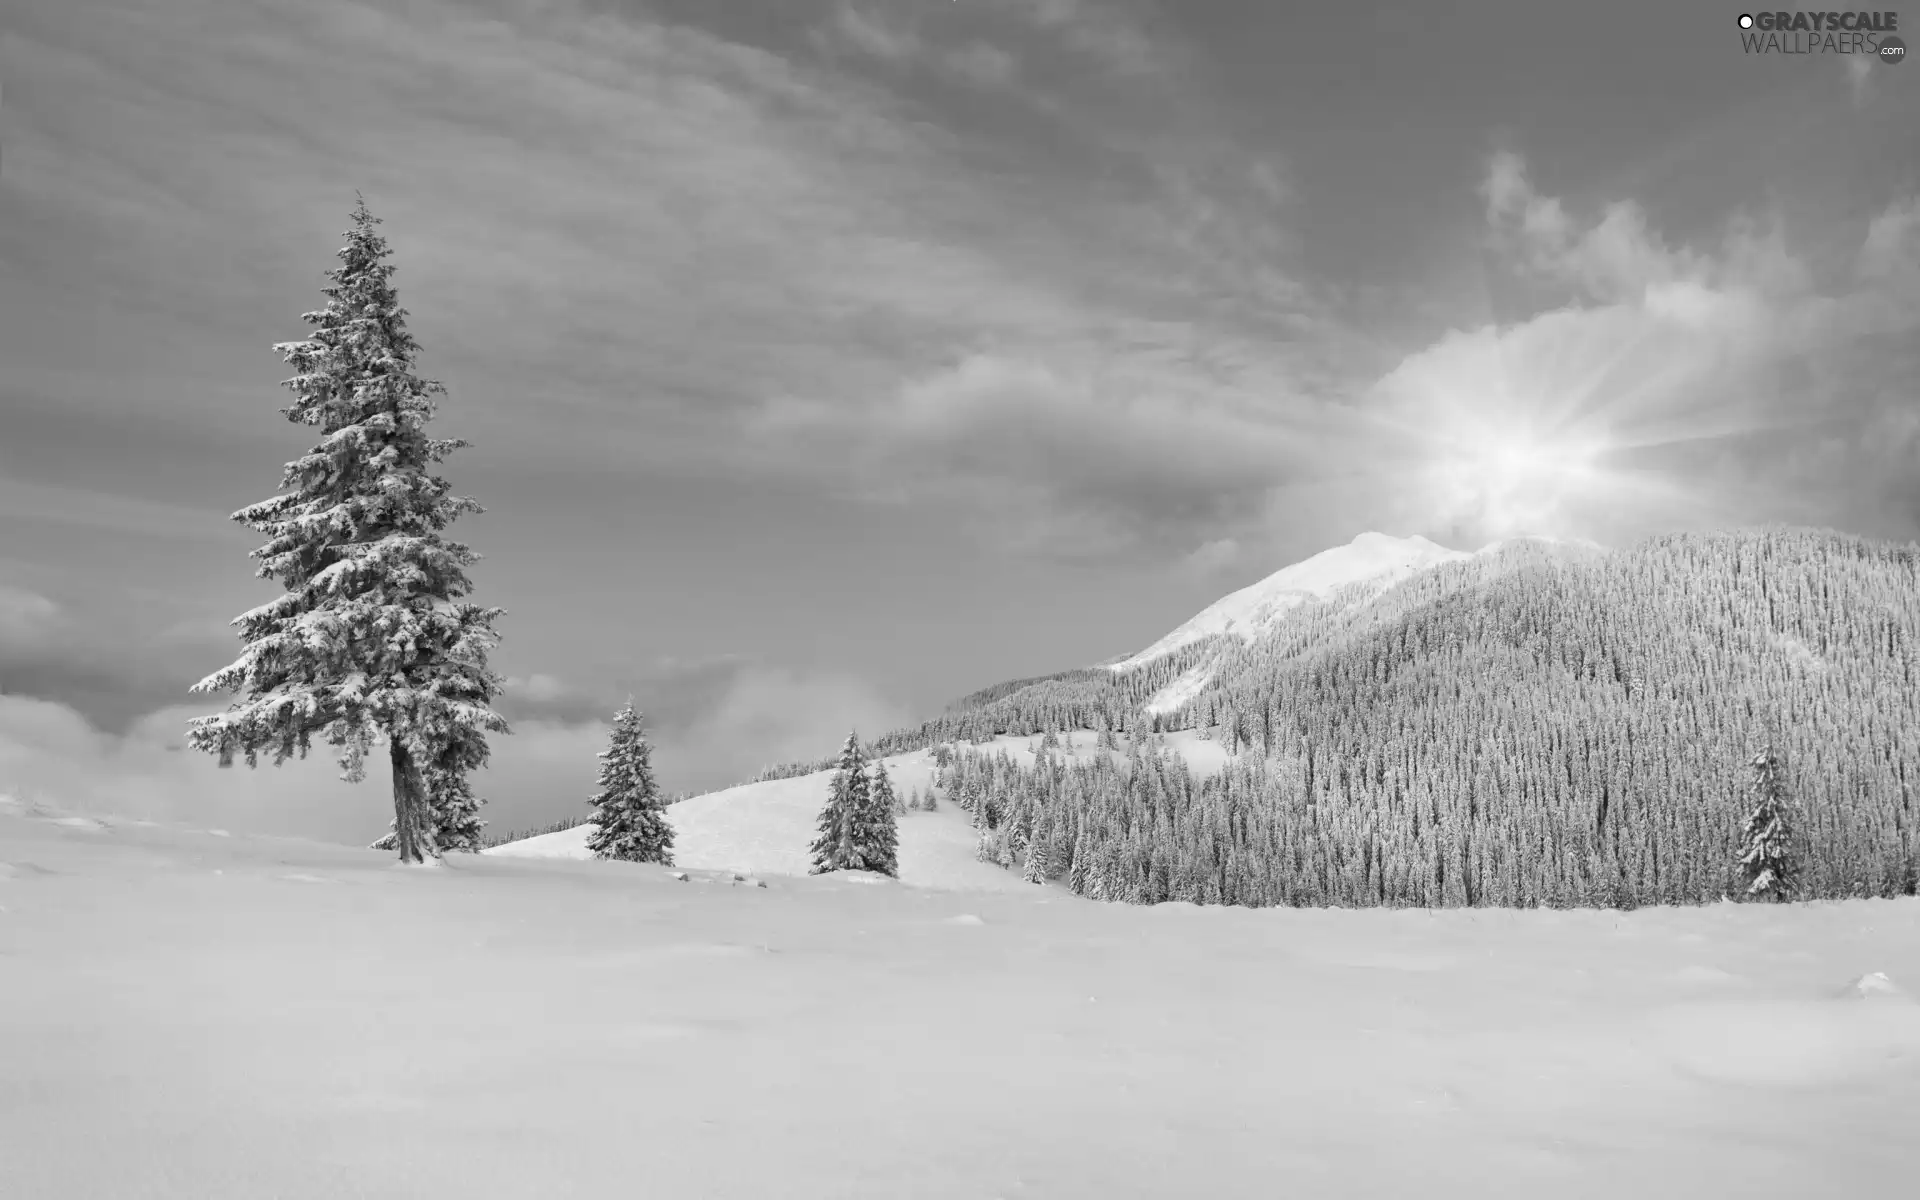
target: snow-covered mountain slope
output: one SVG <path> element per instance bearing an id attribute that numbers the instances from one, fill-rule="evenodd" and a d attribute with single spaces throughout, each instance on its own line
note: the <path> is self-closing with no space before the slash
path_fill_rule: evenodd
<path id="1" fill-rule="evenodd" d="M 675 864 L 680 867 L 764 875 L 807 875 L 819 814 L 827 796 L 832 772 L 820 772 L 804 776 L 746 784 L 682 800 L 667 811 L 675 832 Z M 943 889 L 985 891 L 1030 887 L 1015 874 L 975 859 L 976 836 L 965 813 L 944 802 L 932 813 L 912 811 L 900 818 L 900 880 L 906 884 Z M 485 853 L 502 857 L 591 859 L 586 844 L 591 827 L 584 825 L 494 847 Z M 931 786 L 936 770 L 931 750 L 884 758 L 896 791 L 905 799 L 916 789 L 924 792 Z"/>
<path id="2" fill-rule="evenodd" d="M 1411 575 L 1445 563 L 1472 558 L 1471 553 L 1447 549 L 1421 536 L 1398 538 L 1372 532 L 1360 534 L 1352 542 L 1319 553 L 1220 599 L 1139 653 L 1107 665 L 1118 672 L 1148 663 L 1210 636 L 1231 635 L 1249 641 L 1272 629 L 1290 613 L 1310 601 L 1329 599 L 1343 589 L 1368 584 L 1379 591 Z"/>
<path id="3" fill-rule="evenodd" d="M 388 854 L 318 843 L 12 815 L 0 804 L 0 1070 L 11 1103 L 0 1131 L 0 1192 L 12 1198 L 141 1197 L 151 1200 L 379 1200 L 520 1197 L 800 1200 L 1268 1196 L 1282 1180 L 1307 1197 L 1597 1196 L 1884 1197 L 1909 1192 L 1920 1157 L 1911 1118 L 1920 1108 L 1920 903 L 1911 899 L 1601 911 L 1236 909 L 1098 904 L 1045 888 L 966 894 L 824 877 L 772 880 L 764 891 L 693 871 L 684 883 L 658 867 L 457 855 L 437 869 L 399 868 Z"/>
<path id="4" fill-rule="evenodd" d="M 809 851 L 833 772 L 825 771 L 804 776 L 745 784 L 682 800 L 667 811 L 675 831 L 675 863 L 680 867 L 764 875 L 805 875 L 809 868 Z M 977 837 L 966 813 L 944 800 L 933 813 L 912 811 L 900 818 L 900 881 L 908 885 L 951 890 L 991 891 L 1032 887 L 1013 873 L 975 859 Z M 585 844 L 591 829 L 584 825 L 496 846 L 485 853 L 504 857 L 584 860 L 592 857 Z M 1218 773 L 1229 759 L 1225 747 L 1190 730 L 1157 736 L 1165 751 L 1180 754 L 1197 774 Z M 913 790 L 928 791 L 937 773 L 931 750 L 925 750 L 883 758 L 897 791 L 905 799 Z M 1032 737 L 1004 737 L 975 748 L 988 753 L 1005 752 L 1024 766 L 1033 762 Z M 1068 759 L 1098 754 L 1093 733 L 1081 731 L 1062 737 Z"/>

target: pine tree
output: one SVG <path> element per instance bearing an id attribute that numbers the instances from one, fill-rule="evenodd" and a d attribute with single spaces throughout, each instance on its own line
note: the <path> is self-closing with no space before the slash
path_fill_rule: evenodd
<path id="1" fill-rule="evenodd" d="M 1051 847 L 1051 830 L 1044 822 L 1032 834 L 1025 848 L 1023 872 L 1022 877 L 1025 882 L 1039 884 L 1047 882 Z"/>
<path id="2" fill-rule="evenodd" d="M 936 810 L 936 805 L 934 788 L 931 784 L 921 796 L 921 809 L 925 812 L 932 812 Z"/>
<path id="3" fill-rule="evenodd" d="M 1747 895 L 1778 901 L 1790 900 L 1798 883 L 1798 865 L 1793 852 L 1793 833 L 1784 781 L 1785 759 L 1770 742 L 1748 763 L 1752 781 L 1749 790 L 1755 804 L 1742 829 L 1745 846 L 1738 862 L 1747 883 Z"/>
<path id="4" fill-rule="evenodd" d="M 910 790 L 906 806 L 907 811 L 919 811 L 921 807 L 921 796 L 920 789 L 916 786 Z"/>
<path id="5" fill-rule="evenodd" d="M 616 713 L 607 751 L 600 752 L 599 791 L 592 798 L 594 828 L 588 837 L 587 847 L 597 858 L 671 865 L 674 833 L 664 811 L 668 800 L 660 793 L 651 766 L 651 749 L 644 733 L 642 718 L 630 700 Z"/>
<path id="6" fill-rule="evenodd" d="M 862 826 L 867 803 L 868 781 L 865 762 L 855 733 L 850 732 L 840 754 L 827 801 L 820 815 L 816 840 L 811 847 L 812 861 L 810 875 L 846 869 L 860 869 L 856 844 L 856 831 Z"/>
<path id="7" fill-rule="evenodd" d="M 478 830 L 470 814 L 442 819 L 433 805 L 478 803 L 452 778 L 485 762 L 487 733 L 507 733 L 507 724 L 490 706 L 502 683 L 486 665 L 501 610 L 463 602 L 471 587 L 466 570 L 479 556 L 442 535 L 453 520 L 480 507 L 453 494 L 432 468 L 467 443 L 427 436 L 441 386 L 413 373 L 417 351 L 392 285 L 387 246 L 363 200 L 355 209 L 324 308 L 304 315 L 314 336 L 275 347 L 297 373 L 284 384 L 296 397 L 282 412 L 290 421 L 319 428 L 321 441 L 285 469 L 282 494 L 233 514 L 269 540 L 253 553 L 259 575 L 282 583 L 285 594 L 236 618 L 244 648 L 239 659 L 195 685 L 194 691 L 240 693 L 225 712 L 191 721 L 188 741 L 229 767 L 238 755 L 254 768 L 263 750 L 278 764 L 307 753 L 316 734 L 335 748 L 346 780 L 363 779 L 365 757 L 378 739 L 387 742 L 393 782 L 395 846 L 402 862 L 422 862 L 438 856 L 437 827 Z"/>
<path id="8" fill-rule="evenodd" d="M 876 762 L 870 770 L 855 733 L 850 733 L 843 747 L 818 827 L 818 835 L 812 846 L 812 874 L 846 869 L 865 870 L 897 876 L 897 799 L 883 766 Z"/>
<path id="9" fill-rule="evenodd" d="M 898 835 L 897 816 L 901 809 L 884 764 L 876 759 L 872 765 L 862 819 L 855 832 L 855 846 L 862 869 L 898 877 Z"/>
<path id="10" fill-rule="evenodd" d="M 870 793 L 877 807 L 883 808 L 897 816 L 907 812 L 907 807 L 893 787 L 892 782 L 883 762 L 876 759 L 871 763 Z"/>

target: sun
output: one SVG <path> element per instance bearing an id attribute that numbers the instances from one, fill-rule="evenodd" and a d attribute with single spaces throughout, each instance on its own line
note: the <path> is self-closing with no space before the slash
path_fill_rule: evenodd
<path id="1" fill-rule="evenodd" d="M 1596 463 L 1607 449 L 1603 438 L 1563 431 L 1556 437 L 1544 437 L 1525 429 L 1461 421 L 1451 436 L 1436 440 L 1433 467 L 1437 506 L 1450 520 L 1470 523 L 1488 537 L 1568 533 L 1569 507 L 1592 491 Z"/>

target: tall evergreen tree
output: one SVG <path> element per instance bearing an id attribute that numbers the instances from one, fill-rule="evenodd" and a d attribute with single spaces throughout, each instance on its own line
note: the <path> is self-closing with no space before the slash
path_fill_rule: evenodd
<path id="1" fill-rule="evenodd" d="M 586 843 L 597 858 L 672 865 L 673 831 L 664 811 L 668 800 L 660 793 L 650 764 L 651 749 L 644 733 L 642 718 L 630 700 L 615 716 L 607 750 L 600 753 L 599 791 L 592 797 L 594 827 Z"/>
<path id="2" fill-rule="evenodd" d="M 868 780 L 856 733 L 850 732 L 844 744 L 829 786 L 829 795 L 820 815 L 816 839 L 811 847 L 812 860 L 811 875 L 858 867 L 854 832 L 860 825 L 867 800 Z"/>
<path id="3" fill-rule="evenodd" d="M 1755 803 L 1743 827 L 1744 848 L 1738 861 L 1750 896 L 1779 901 L 1791 899 L 1796 888 L 1798 871 L 1793 844 L 1793 832 L 1785 783 L 1785 761 L 1771 741 L 1749 763 L 1751 779 L 1749 793 Z"/>
<path id="4" fill-rule="evenodd" d="M 297 373 L 284 384 L 296 398 L 282 413 L 292 422 L 318 428 L 320 442 L 285 468 L 281 494 L 235 513 L 234 519 L 265 535 L 256 574 L 282 583 L 285 594 L 235 619 L 244 648 L 238 660 L 196 684 L 195 691 L 239 693 L 226 712 L 190 722 L 189 743 L 228 766 L 241 755 L 252 768 L 265 750 L 277 765 L 307 753 L 316 734 L 335 748 L 346 780 L 362 779 L 366 755 L 378 739 L 387 742 L 393 782 L 395 846 L 402 862 L 422 862 L 439 855 L 436 826 L 469 827 L 467 816 L 445 822 L 432 811 L 434 801 L 465 805 L 472 795 L 450 781 L 487 760 L 486 733 L 508 733 L 507 724 L 490 706 L 502 683 L 487 666 L 500 610 L 468 603 L 468 568 L 479 556 L 443 533 L 460 514 L 481 511 L 472 500 L 455 496 L 433 468 L 466 442 L 429 437 L 426 428 L 444 388 L 413 371 L 419 346 L 406 330 L 379 221 L 359 202 L 322 309 L 305 314 L 312 337 L 275 346 Z"/>

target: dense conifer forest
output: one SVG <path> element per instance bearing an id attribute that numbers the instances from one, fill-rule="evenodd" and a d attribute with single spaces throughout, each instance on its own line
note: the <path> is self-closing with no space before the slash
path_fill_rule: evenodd
<path id="1" fill-rule="evenodd" d="M 1359 607 L 1332 601 L 1306 610 L 1251 645 L 1214 638 L 1131 673 L 1073 672 L 1025 686 L 874 743 L 872 754 L 895 753 L 932 743 L 1076 728 L 1132 729 L 1127 750 L 1072 758 L 1046 752 L 1033 767 L 964 746 L 942 776 L 944 795 L 975 815 L 984 857 L 1095 898 L 1261 905 L 1631 905 L 1701 902 L 1739 891 L 1750 760 L 1764 745 L 1776 748 L 1801 866 L 1795 895 L 1804 898 L 1914 894 L 1920 859 L 1920 551 L 1822 531 L 1668 535 L 1604 556 L 1534 543 L 1423 573 Z M 1204 729 L 1241 754 L 1218 776 L 1199 777 L 1144 735 L 1155 726 Z M 1137 705 L 1192 668 L 1212 677 L 1179 712 L 1145 720 Z"/>

